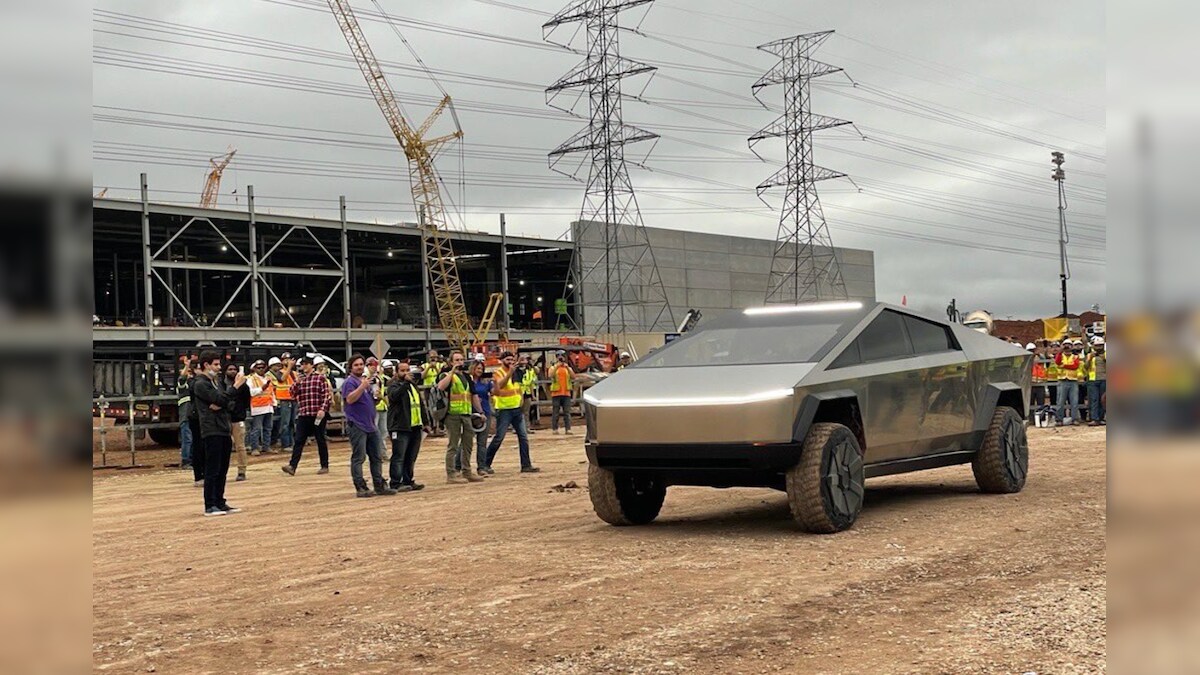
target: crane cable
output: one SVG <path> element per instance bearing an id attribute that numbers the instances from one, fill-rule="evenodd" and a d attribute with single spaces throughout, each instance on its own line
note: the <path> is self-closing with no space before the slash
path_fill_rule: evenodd
<path id="1" fill-rule="evenodd" d="M 448 106 L 456 128 L 457 132 L 462 133 L 462 128 L 452 98 L 408 41 L 395 23 L 382 7 L 378 0 L 372 0 L 372 2 L 428 78 L 448 101 Z"/>

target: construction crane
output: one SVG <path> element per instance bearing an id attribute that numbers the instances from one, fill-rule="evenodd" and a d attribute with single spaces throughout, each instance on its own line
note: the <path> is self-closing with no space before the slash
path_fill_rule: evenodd
<path id="1" fill-rule="evenodd" d="M 210 169 L 207 175 L 199 206 L 203 208 L 214 208 L 216 205 L 222 173 L 231 161 L 237 150 L 231 147 L 225 154 L 210 158 Z"/>
<path id="2" fill-rule="evenodd" d="M 461 129 L 441 136 L 426 137 L 434 123 L 447 108 L 452 106 L 451 97 L 443 92 L 443 97 L 421 125 L 414 129 L 407 120 L 347 0 L 327 0 L 329 5 L 375 100 L 408 159 L 413 200 L 421 219 L 432 286 L 442 327 L 452 347 L 466 351 L 475 336 L 467 314 L 451 243 L 446 234 L 448 222 L 434 163 L 435 154 L 447 144 L 462 137 Z"/>

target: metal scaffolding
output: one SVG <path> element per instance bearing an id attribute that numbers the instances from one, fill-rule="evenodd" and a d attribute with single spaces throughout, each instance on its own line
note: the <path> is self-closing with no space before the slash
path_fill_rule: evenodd
<path id="1" fill-rule="evenodd" d="M 339 197 L 337 220 L 276 214 L 264 219 L 257 212 L 254 186 L 247 186 L 248 201 L 242 210 L 218 209 L 152 202 L 146 173 L 142 173 L 139 201 L 94 197 L 93 208 L 130 213 L 130 238 L 120 244 L 136 247 L 136 260 L 125 256 L 127 278 L 138 286 L 132 293 L 122 293 L 117 252 L 112 254 L 111 294 L 117 316 L 134 322 L 93 326 L 93 344 L 144 343 L 148 349 L 168 345 L 266 340 L 270 341 L 344 343 L 347 354 L 381 333 L 394 342 L 423 342 L 426 346 L 451 341 L 450 331 L 437 324 L 429 273 L 431 265 L 424 242 L 429 232 L 417 224 L 349 223 L 346 197 Z M 409 324 L 362 324 L 353 316 L 357 302 L 355 272 L 364 270 L 351 253 L 351 236 L 403 237 L 404 249 L 413 255 L 412 282 L 420 278 L 421 298 Z M 502 260 L 495 267 L 501 278 L 486 282 L 494 288 L 508 288 L 509 256 L 544 251 L 556 241 L 508 235 L 502 223 L 500 236 L 463 231 L 450 234 L 459 244 L 494 246 Z M 231 275 L 228 288 L 221 288 L 215 306 L 205 302 L 205 279 L 212 275 Z M 511 331 L 512 339 L 529 340 L 547 333 L 531 327 Z M 313 297 L 311 304 L 298 298 L 297 285 Z M 509 328 L 507 314 L 501 316 L 502 328 Z M 554 247 L 566 254 L 566 244 Z M 196 273 L 202 273 L 197 291 Z"/>

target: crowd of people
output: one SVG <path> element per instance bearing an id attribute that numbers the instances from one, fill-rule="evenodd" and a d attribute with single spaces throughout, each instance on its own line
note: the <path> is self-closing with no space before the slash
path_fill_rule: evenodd
<path id="1" fill-rule="evenodd" d="M 1023 347 L 1033 355 L 1030 413 L 1033 421 L 1037 426 L 1080 425 L 1085 415 L 1089 426 L 1106 425 L 1106 410 L 1107 370 L 1105 341 L 1102 336 L 1093 336 L 1088 340 L 1078 337 L 1069 337 L 1060 341 L 1040 339 Z"/>
<path id="2" fill-rule="evenodd" d="M 181 466 L 192 469 L 195 486 L 204 488 L 204 516 L 224 515 L 240 511 L 225 500 L 225 481 L 232 455 L 237 457 L 236 481 L 246 480 L 247 455 L 290 452 L 290 460 L 280 468 L 289 476 L 296 475 L 308 440 L 316 442 L 320 475 L 330 472 L 326 430 L 337 393 L 342 407 L 344 430 L 351 448 L 350 473 L 356 497 L 387 496 L 424 489 L 414 478 L 415 464 L 425 437 L 446 438 L 445 471 L 448 484 L 479 483 L 496 473 L 492 466 L 510 429 L 517 437 L 520 473 L 539 473 L 531 458 L 529 417 L 538 382 L 548 380 L 553 406 L 551 433 L 571 434 L 571 403 L 574 392 L 574 372 L 564 352 L 557 352 L 554 365 L 538 369 L 525 354 L 501 353 L 500 363 L 488 372 L 481 353 L 469 357 L 461 351 L 451 351 L 447 360 L 433 349 L 422 364 L 354 355 L 346 364 L 347 375 L 339 387 L 320 357 L 304 356 L 297 360 L 286 354 L 250 363 L 248 370 L 226 361 L 218 351 L 207 350 L 181 368 L 177 383 L 180 416 Z"/>

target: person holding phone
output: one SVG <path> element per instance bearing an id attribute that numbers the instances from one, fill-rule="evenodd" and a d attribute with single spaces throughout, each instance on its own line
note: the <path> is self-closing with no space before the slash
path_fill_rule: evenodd
<path id="1" fill-rule="evenodd" d="M 449 408 L 444 422 L 449 441 L 445 459 L 447 483 L 454 484 L 483 481 L 484 479 L 471 471 L 471 442 L 474 438 L 474 433 L 471 427 L 471 413 L 481 411 L 478 399 L 472 392 L 472 385 L 465 371 L 465 354 L 458 350 L 451 352 L 449 364 L 436 384 L 437 388 L 449 393 Z"/>
<path id="2" fill-rule="evenodd" d="M 204 516 L 221 516 L 240 511 L 226 502 L 224 494 L 232 446 L 232 437 L 230 413 L 236 403 L 234 390 L 241 387 L 247 379 L 239 373 L 230 384 L 224 380 L 221 367 L 222 355 L 214 350 L 205 350 L 200 357 L 201 375 L 197 377 L 193 392 L 193 402 L 198 412 L 201 438 L 204 445 L 205 464 L 204 483 Z"/>
<path id="3" fill-rule="evenodd" d="M 377 432 L 375 402 L 373 391 L 375 385 L 374 378 L 368 375 L 364 357 L 356 353 L 347 363 L 350 373 L 343 383 L 341 391 L 343 399 L 346 428 L 352 450 L 350 470 L 357 497 L 370 497 L 374 495 L 395 495 L 396 491 L 387 486 L 382 473 L 382 460 L 381 435 Z M 363 476 L 362 467 L 368 460 L 374 491 L 368 487 Z"/>
<path id="4" fill-rule="evenodd" d="M 386 390 L 388 405 L 386 426 L 391 442 L 392 449 L 389 467 L 389 487 L 400 492 L 417 491 L 425 486 L 414 481 L 414 467 L 424 433 L 430 433 L 431 416 L 415 380 L 420 376 L 420 370 L 401 364 L 389 381 Z"/>
<path id="5" fill-rule="evenodd" d="M 290 393 L 297 406 L 297 416 L 296 432 L 290 461 L 282 467 L 282 471 L 289 475 L 294 475 L 301 459 L 304 446 L 310 436 L 314 437 L 317 446 L 319 461 L 318 474 L 327 474 L 329 470 L 329 454 L 325 432 L 325 421 L 328 416 L 332 400 L 332 392 L 327 379 L 315 366 L 314 357 L 302 356 L 299 362 L 301 377 L 290 387 Z"/>

